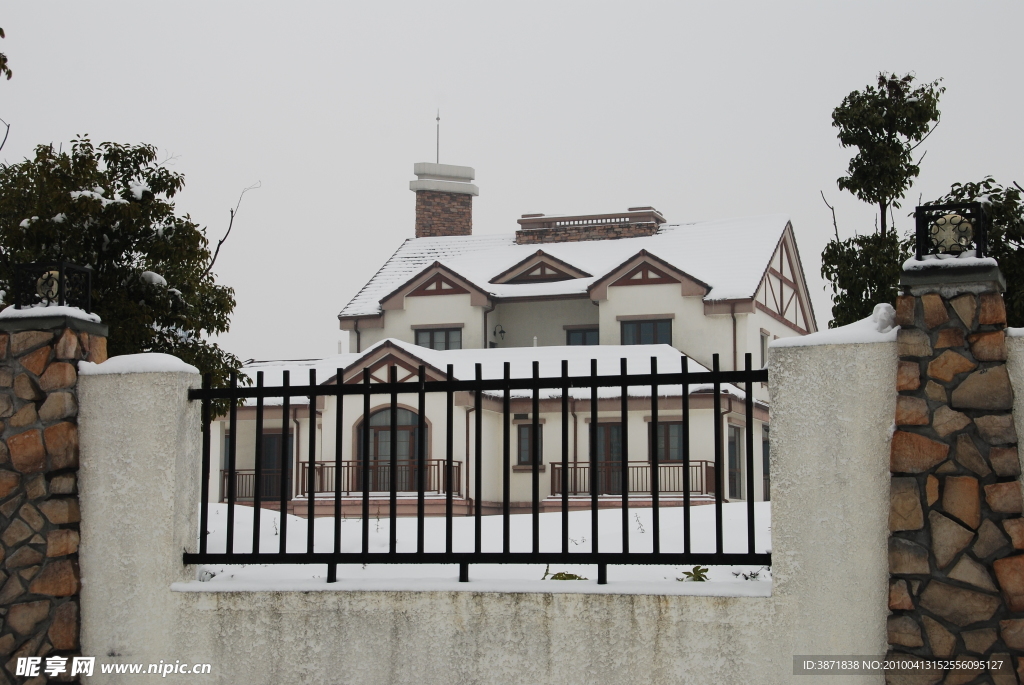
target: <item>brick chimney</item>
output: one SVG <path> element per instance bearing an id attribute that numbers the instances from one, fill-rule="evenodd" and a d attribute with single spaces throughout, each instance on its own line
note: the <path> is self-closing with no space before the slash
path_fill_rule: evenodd
<path id="1" fill-rule="evenodd" d="M 431 163 L 416 163 L 413 168 L 418 180 L 410 181 L 410 189 L 416 193 L 416 212 L 415 237 L 467 236 L 472 234 L 472 197 L 478 195 L 478 187 L 471 183 L 475 177 L 475 170 L 470 167 Z"/>

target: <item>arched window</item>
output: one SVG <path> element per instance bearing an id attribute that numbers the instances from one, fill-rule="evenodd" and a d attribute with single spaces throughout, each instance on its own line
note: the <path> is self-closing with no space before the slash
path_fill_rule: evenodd
<path id="1" fill-rule="evenodd" d="M 370 487 L 371 491 L 387 491 L 391 488 L 390 465 L 392 454 L 392 444 L 391 411 L 390 407 L 385 407 L 371 414 L 369 420 L 369 456 L 371 463 L 369 471 Z M 415 412 L 402 408 L 398 408 L 395 429 L 395 455 L 397 462 L 395 477 L 396 488 L 400 491 L 411 491 L 416 489 L 416 473 L 418 416 Z M 363 427 L 360 423 L 357 429 L 360 462 L 362 460 L 364 447 Z"/>

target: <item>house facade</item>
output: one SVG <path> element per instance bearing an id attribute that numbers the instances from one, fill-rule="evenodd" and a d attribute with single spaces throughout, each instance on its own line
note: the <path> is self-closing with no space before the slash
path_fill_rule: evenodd
<path id="1" fill-rule="evenodd" d="M 368 370 L 372 382 L 386 382 L 393 366 L 398 380 L 415 381 L 421 365 L 431 381 L 443 379 L 450 364 L 457 379 L 472 379 L 479 363 L 484 378 L 500 378 L 507 361 L 513 378 L 529 376 L 536 361 L 546 370 L 541 375 L 557 376 L 565 359 L 579 376 L 590 372 L 591 359 L 606 373 L 618 373 L 624 358 L 631 373 L 647 373 L 655 356 L 661 371 L 678 371 L 684 354 L 692 372 L 711 367 L 714 354 L 723 370 L 741 369 L 749 352 L 756 368 L 765 364 L 769 340 L 814 332 L 816 327 L 792 224 L 782 215 L 672 225 L 653 207 L 633 207 L 624 212 L 572 216 L 522 215 L 513 234 L 473 234 L 474 170 L 450 165 L 417 164 L 410 187 L 416 194 L 415 237 L 408 239 L 339 313 L 340 328 L 348 332 L 350 353 L 323 360 L 260 363 L 248 372 L 264 371 L 264 385 L 276 385 L 288 370 L 291 384 L 308 384 L 308 369 L 316 369 L 317 384 L 360 383 Z M 600 462 L 628 461 L 630 498 L 649 496 L 652 449 L 659 446 L 659 479 L 666 497 L 681 496 L 681 387 L 659 389 L 659 435 L 651 431 L 650 388 L 630 388 L 625 416 L 620 395 L 601 395 L 594 427 L 589 396 L 571 396 L 573 422 L 569 442 L 572 466 L 562 472 L 561 395 L 545 397 L 538 411 L 540 454 L 532 455 L 532 398 L 513 396 L 510 417 L 513 454 L 510 495 L 514 509 L 529 505 L 534 458 L 544 473 L 541 497 L 553 504 L 564 488 L 582 500 L 590 491 L 591 440 Z M 293 400 L 287 417 L 269 400 L 264 409 L 263 454 L 278 454 L 268 464 L 277 475 L 285 462 L 292 475 L 289 496 L 305 497 L 309 434 L 314 431 L 318 507 L 333 511 L 334 469 L 342 469 L 344 510 L 355 513 L 362 495 L 359 463 L 366 449 L 373 466 L 369 487 L 375 499 L 385 501 L 393 476 L 405 496 L 416 488 L 408 466 L 390 474 L 391 448 L 401 461 L 412 463 L 416 450 L 417 396 L 401 394 L 394 431 L 389 396 L 374 396 L 369 413 L 370 431 L 364 431 L 362 397 L 347 396 L 339 415 L 335 397 L 319 397 L 315 407 Z M 698 501 L 714 493 L 714 421 L 722 421 L 725 496 L 730 499 L 768 499 L 770 491 L 766 452 L 768 425 L 767 387 L 756 384 L 754 425 L 746 426 L 740 387 L 722 386 L 717 420 L 710 387 L 690 387 L 690 494 Z M 457 465 L 452 484 L 443 482 L 440 464 L 448 448 L 443 397 L 429 397 L 425 413 L 428 493 L 435 514 L 450 487 L 458 509 L 467 512 L 478 499 L 486 512 L 501 511 L 503 414 L 499 397 L 481 397 L 481 441 L 484 453 L 479 493 L 472 472 L 476 424 L 473 393 L 457 393 L 452 451 Z M 238 470 L 252 470 L 255 451 L 255 406 L 235 413 L 235 460 Z M 755 490 L 747 493 L 744 448 L 747 430 L 755 433 Z M 614 506 L 623 484 L 598 472 L 606 506 Z M 214 440 L 224 464 L 231 444 L 229 420 L 223 419 Z M 237 474 L 236 491 L 252 497 L 252 475 Z M 211 493 L 225 493 L 225 475 L 216 473 Z M 413 513 L 414 497 L 399 503 L 400 513 Z M 270 482 L 261 496 L 280 495 L 280 486 Z M 294 500 L 288 508 L 304 515 L 305 500 Z M 287 421 L 290 446 L 282 448 L 283 422 Z"/>

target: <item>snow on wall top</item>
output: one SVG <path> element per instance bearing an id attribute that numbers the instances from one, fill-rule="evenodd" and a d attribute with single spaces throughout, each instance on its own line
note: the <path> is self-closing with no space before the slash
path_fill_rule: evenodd
<path id="1" fill-rule="evenodd" d="M 713 288 L 705 300 L 752 298 L 788 220 L 786 215 L 762 216 L 662 226 L 654 236 L 607 240 L 517 245 L 513 234 L 407 239 L 377 273 L 341 311 L 341 317 L 380 314 L 379 301 L 437 260 L 495 297 L 510 297 L 583 294 L 593 283 L 643 249 Z M 510 284 L 490 284 L 491 279 L 540 250 L 594 276 L 546 283 Z"/>
<path id="2" fill-rule="evenodd" d="M 895 310 L 891 304 L 883 303 L 875 306 L 870 316 L 842 327 L 824 330 L 804 336 L 798 336 L 776 339 L 770 343 L 770 347 L 792 347 L 843 344 L 857 344 L 895 341 L 900 327 L 895 325 Z"/>
<path id="3" fill-rule="evenodd" d="M 157 373 L 172 372 L 199 373 L 197 368 L 172 355 L 161 353 L 140 353 L 112 357 L 99 364 L 83 361 L 78 363 L 78 375 L 99 375 L 141 373 Z"/>

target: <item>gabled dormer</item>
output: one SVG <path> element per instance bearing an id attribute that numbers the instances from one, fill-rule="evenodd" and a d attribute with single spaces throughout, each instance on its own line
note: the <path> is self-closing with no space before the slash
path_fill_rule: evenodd
<path id="1" fill-rule="evenodd" d="M 502 272 L 490 280 L 489 283 L 500 284 L 506 283 L 517 284 L 553 282 L 591 277 L 590 274 L 566 262 L 546 253 L 538 249 L 535 253 Z"/>
<path id="2" fill-rule="evenodd" d="M 645 250 L 642 250 L 635 255 L 607 273 L 592 284 L 588 290 L 591 301 L 607 300 L 608 287 L 646 285 L 678 284 L 681 296 L 705 296 L 710 290 L 710 286 Z"/>
<path id="3" fill-rule="evenodd" d="M 811 305 L 791 225 L 787 225 L 763 274 L 755 299 L 755 306 L 795 331 L 804 334 L 813 332 L 817 330 Z"/>
<path id="4" fill-rule="evenodd" d="M 344 383 L 349 384 L 363 383 L 365 371 L 369 371 L 371 383 L 389 383 L 390 366 L 396 367 L 396 381 L 401 383 L 418 381 L 419 367 L 424 366 L 426 381 L 444 380 L 447 376 L 443 371 L 430 364 L 403 347 L 388 340 L 366 352 L 364 356 L 343 371 Z M 332 380 L 336 382 L 336 377 Z"/>
<path id="5" fill-rule="evenodd" d="M 439 262 L 434 262 L 380 300 L 380 308 L 384 311 L 404 308 L 405 297 L 430 297 L 469 294 L 471 306 L 490 306 L 489 295 L 467 279 Z"/>

